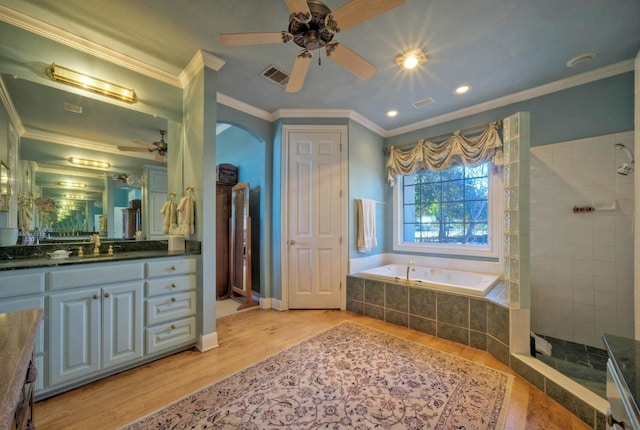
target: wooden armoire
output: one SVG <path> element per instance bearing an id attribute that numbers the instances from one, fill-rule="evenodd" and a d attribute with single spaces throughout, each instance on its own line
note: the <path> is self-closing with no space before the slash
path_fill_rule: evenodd
<path id="1" fill-rule="evenodd" d="M 227 296 L 229 291 L 230 249 L 230 227 L 232 188 L 238 181 L 238 170 L 236 166 L 229 164 L 220 164 L 217 166 L 216 199 L 216 298 L 218 299 Z"/>

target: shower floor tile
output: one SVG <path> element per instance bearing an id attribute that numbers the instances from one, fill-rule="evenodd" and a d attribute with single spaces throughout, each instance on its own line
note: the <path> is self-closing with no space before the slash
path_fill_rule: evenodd
<path id="1" fill-rule="evenodd" d="M 550 336 L 540 336 L 552 344 L 552 353 L 551 358 L 536 352 L 536 357 L 548 365 L 589 389 L 600 396 L 606 399 L 606 364 L 608 357 L 606 350 L 573 342 L 555 338 Z"/>

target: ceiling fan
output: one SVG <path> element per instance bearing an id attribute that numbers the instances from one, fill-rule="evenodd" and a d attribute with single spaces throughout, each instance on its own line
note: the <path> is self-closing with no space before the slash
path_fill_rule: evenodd
<path id="1" fill-rule="evenodd" d="M 230 33 L 219 34 L 219 40 L 226 46 L 285 43 L 292 41 L 303 49 L 297 54 L 286 89 L 290 93 L 297 92 L 302 88 L 312 57 L 312 51 L 324 47 L 327 56 L 363 80 L 369 80 L 376 72 L 377 68 L 343 44 L 333 40 L 335 34 L 403 4 L 405 0 L 353 0 L 333 12 L 324 4 L 317 0 L 285 0 L 290 13 L 288 31 L 274 32 Z"/>
<path id="2" fill-rule="evenodd" d="M 156 153 L 155 158 L 156 161 L 166 161 L 166 156 L 168 148 L 167 144 L 164 140 L 165 130 L 159 130 L 161 136 L 160 140 L 152 143 L 142 140 L 135 140 L 134 143 L 144 146 L 142 147 L 138 147 L 118 146 L 119 151 L 145 152 Z"/>

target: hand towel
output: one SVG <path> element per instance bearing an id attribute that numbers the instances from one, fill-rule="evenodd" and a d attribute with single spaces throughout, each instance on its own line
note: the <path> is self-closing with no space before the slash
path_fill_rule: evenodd
<path id="1" fill-rule="evenodd" d="M 372 247 L 377 246 L 376 231 L 376 203 L 374 200 L 366 199 L 358 199 L 358 224 L 357 247 L 358 252 L 365 253 L 370 252 Z"/>
<path id="2" fill-rule="evenodd" d="M 176 218 L 176 208 L 175 204 L 172 200 L 168 200 L 163 206 L 160 211 L 164 215 L 163 224 L 163 233 L 166 234 L 172 233 L 177 227 Z"/>
<path id="3" fill-rule="evenodd" d="M 182 235 L 193 234 L 195 231 L 194 220 L 194 204 L 193 200 L 191 196 L 186 196 L 181 199 L 176 209 L 178 213 L 178 227 L 174 234 L 178 235 Z"/>
<path id="4" fill-rule="evenodd" d="M 23 231 L 23 232 L 27 232 L 33 230 L 33 214 L 25 205 L 21 205 L 18 213 L 19 217 L 18 224 L 19 229 Z"/>

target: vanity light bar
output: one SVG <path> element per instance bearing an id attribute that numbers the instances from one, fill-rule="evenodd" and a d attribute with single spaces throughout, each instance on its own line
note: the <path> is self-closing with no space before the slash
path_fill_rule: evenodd
<path id="1" fill-rule="evenodd" d="M 103 161 L 92 160 L 79 158 L 75 157 L 71 157 L 67 159 L 71 164 L 83 166 L 107 169 L 111 167 L 110 163 Z"/>
<path id="2" fill-rule="evenodd" d="M 123 101 L 130 103 L 134 103 L 137 99 L 136 94 L 134 89 L 128 88 L 66 68 L 53 63 L 47 70 L 48 75 L 54 80 L 63 83 L 87 90 Z"/>
<path id="3" fill-rule="evenodd" d="M 86 188 L 88 184 L 75 182 L 64 181 L 60 181 L 59 180 L 58 185 L 65 187 L 72 188 Z"/>
<path id="4" fill-rule="evenodd" d="M 78 200 L 82 200 L 86 199 L 86 197 L 85 195 L 77 194 L 64 194 L 64 198 Z"/>

